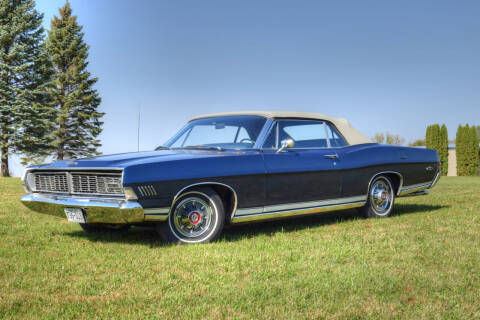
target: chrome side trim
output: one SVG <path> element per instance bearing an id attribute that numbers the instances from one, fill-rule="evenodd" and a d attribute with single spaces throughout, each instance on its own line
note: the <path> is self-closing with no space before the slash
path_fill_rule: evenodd
<path id="1" fill-rule="evenodd" d="M 168 218 L 169 213 L 170 209 L 169 207 L 165 207 L 161 208 L 145 208 L 144 211 L 144 217 L 145 221 L 150 221 L 157 222 L 166 221 Z"/>
<path id="2" fill-rule="evenodd" d="M 299 209 L 315 207 L 321 207 L 325 206 L 336 205 L 345 203 L 362 202 L 366 202 L 368 196 L 364 195 L 359 196 L 351 197 L 325 200 L 305 202 L 291 203 L 276 205 L 266 206 L 263 211 L 264 213 L 280 211 Z"/>
<path id="3" fill-rule="evenodd" d="M 145 214 L 167 214 L 167 216 L 171 208 L 167 207 L 162 207 L 164 208 L 145 208 L 144 211 Z"/>
<path id="4" fill-rule="evenodd" d="M 426 182 L 428 183 L 423 183 L 412 185 L 406 186 L 402 188 L 399 194 L 399 196 L 403 196 L 408 194 L 420 191 L 422 191 L 429 188 L 430 187 L 432 183 L 430 182 Z"/>
<path id="5" fill-rule="evenodd" d="M 249 215 L 251 214 L 262 213 L 264 208 L 265 207 L 253 207 L 251 208 L 237 209 L 235 216 Z"/>
<path id="6" fill-rule="evenodd" d="M 26 170 L 35 171 L 86 171 L 95 170 L 108 171 L 123 171 L 124 169 L 125 168 L 115 167 L 44 167 L 46 168 L 38 167 L 31 167 L 33 168 L 29 168 Z"/>
<path id="7" fill-rule="evenodd" d="M 234 216 L 237 209 L 238 201 L 237 194 L 235 190 L 230 186 L 222 183 L 216 182 L 202 182 L 198 183 L 195 183 L 187 186 L 183 188 L 179 191 L 177 192 L 172 201 L 171 205 L 169 209 L 170 213 L 178 197 L 186 190 L 192 187 L 203 185 L 218 185 L 223 186 L 231 190 L 234 196 L 234 203 L 232 212 L 231 217 L 232 220 Z"/>
<path id="8" fill-rule="evenodd" d="M 409 193 L 404 195 L 403 197 L 420 196 L 424 195 L 428 195 L 429 191 L 430 190 L 426 189 L 425 190 Z"/>
<path id="9" fill-rule="evenodd" d="M 150 214 L 145 214 L 144 219 L 144 221 L 148 221 L 157 222 L 166 221 L 168 218 L 168 214 L 164 215 Z"/>
<path id="10" fill-rule="evenodd" d="M 399 178 L 400 180 L 398 189 L 397 194 L 397 196 L 400 196 L 400 191 L 402 190 L 403 182 L 403 177 L 399 172 L 393 171 L 383 171 L 373 175 L 369 182 L 366 192 L 366 194 L 368 194 L 370 189 L 371 184 L 376 177 L 383 174 L 396 174 Z"/>
<path id="11" fill-rule="evenodd" d="M 366 201 L 358 201 L 360 202 L 346 203 L 342 203 L 338 204 L 328 205 L 306 208 L 302 208 L 290 210 L 278 211 L 270 212 L 266 212 L 258 214 L 254 214 L 238 216 L 233 217 L 232 224 L 259 221 L 269 220 L 283 218 L 287 217 L 307 215 L 312 214 L 324 212 L 329 212 L 339 210 L 343 210 L 352 208 L 361 207 L 365 205 Z"/>
<path id="12" fill-rule="evenodd" d="M 257 207 L 237 209 L 235 217 L 258 214 L 268 214 L 274 212 L 286 211 L 299 209 L 312 208 L 331 206 L 348 203 L 352 203 L 361 202 L 365 203 L 367 200 L 367 195 L 362 195 L 360 196 L 342 198 L 314 201 L 305 202 L 289 203 L 284 204 L 267 206 L 263 207 Z"/>

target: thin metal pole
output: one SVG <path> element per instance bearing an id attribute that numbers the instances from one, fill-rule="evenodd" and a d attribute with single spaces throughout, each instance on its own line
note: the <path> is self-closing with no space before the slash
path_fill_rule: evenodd
<path id="1" fill-rule="evenodd" d="M 138 116 L 137 131 L 137 152 L 141 151 L 140 150 L 140 125 L 141 109 L 141 104 L 139 104 Z"/>

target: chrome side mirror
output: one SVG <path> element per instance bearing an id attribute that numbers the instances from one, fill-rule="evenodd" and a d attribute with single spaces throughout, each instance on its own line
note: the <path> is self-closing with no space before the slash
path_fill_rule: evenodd
<path id="1" fill-rule="evenodd" d="M 276 152 L 279 153 L 280 153 L 284 151 L 285 149 L 289 148 L 293 148 L 294 146 L 294 141 L 291 139 L 286 139 L 281 141 L 281 148 Z"/>

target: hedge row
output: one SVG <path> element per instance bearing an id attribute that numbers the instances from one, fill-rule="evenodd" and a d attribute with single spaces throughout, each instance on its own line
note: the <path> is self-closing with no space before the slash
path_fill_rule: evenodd
<path id="1" fill-rule="evenodd" d="M 468 124 L 465 126 L 459 125 L 457 130 L 456 141 L 457 174 L 459 176 L 477 176 L 479 173 L 479 140 L 476 129 L 473 125 L 471 128 Z"/>
<path id="2" fill-rule="evenodd" d="M 425 140 L 427 148 L 436 150 L 439 156 L 442 175 L 447 175 L 448 171 L 448 132 L 444 123 L 440 128 L 439 124 L 434 124 L 427 127 L 426 134 L 426 138 Z"/>

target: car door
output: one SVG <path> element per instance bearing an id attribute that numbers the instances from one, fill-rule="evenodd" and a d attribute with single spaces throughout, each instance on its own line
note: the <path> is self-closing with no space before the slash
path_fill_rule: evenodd
<path id="1" fill-rule="evenodd" d="M 273 206 L 286 203 L 285 209 L 299 207 L 301 202 L 308 202 L 335 199 L 339 198 L 341 193 L 341 162 L 338 154 L 330 146 L 324 121 L 295 119 L 278 119 L 272 127 L 263 147 L 263 153 L 266 170 L 266 206 Z M 282 141 L 288 139 L 293 139 L 293 147 L 278 151 Z"/>

